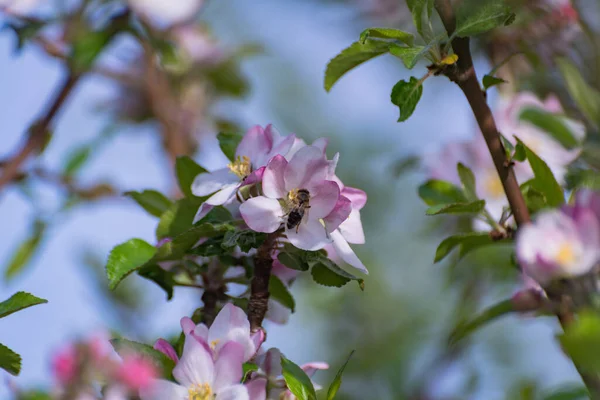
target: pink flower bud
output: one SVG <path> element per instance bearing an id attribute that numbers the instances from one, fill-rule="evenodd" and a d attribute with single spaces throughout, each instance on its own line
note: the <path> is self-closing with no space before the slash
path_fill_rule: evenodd
<path id="1" fill-rule="evenodd" d="M 75 347 L 71 344 L 58 352 L 54 355 L 51 364 L 52 373 L 53 373 L 59 383 L 65 385 L 69 384 L 75 377 L 77 372 L 77 352 Z"/>
<path id="2" fill-rule="evenodd" d="M 155 366 L 148 360 L 144 358 L 135 356 L 126 356 L 117 372 L 117 378 L 126 386 L 133 391 L 137 391 L 148 387 L 152 382 L 152 381 L 158 377 L 158 372 Z"/>

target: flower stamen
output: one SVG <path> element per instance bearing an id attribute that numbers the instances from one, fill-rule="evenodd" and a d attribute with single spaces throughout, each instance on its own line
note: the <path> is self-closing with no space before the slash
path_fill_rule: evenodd
<path id="1" fill-rule="evenodd" d="M 188 396 L 189 394 L 188 400 L 212 400 L 214 397 L 213 392 L 211 387 L 207 382 L 202 384 L 195 384 L 190 387 L 188 391 Z"/>
<path id="2" fill-rule="evenodd" d="M 252 169 L 249 157 L 245 156 L 238 156 L 233 162 L 228 164 L 227 166 L 230 170 L 233 173 L 237 176 L 243 181 L 252 171 Z"/>
<path id="3" fill-rule="evenodd" d="M 561 244 L 556 255 L 556 260 L 558 264 L 564 266 L 572 264 L 575 260 L 575 253 L 573 247 L 571 243 L 566 242 Z"/>

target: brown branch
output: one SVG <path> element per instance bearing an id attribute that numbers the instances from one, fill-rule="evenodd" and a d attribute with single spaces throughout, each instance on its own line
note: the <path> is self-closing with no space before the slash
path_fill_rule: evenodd
<path id="1" fill-rule="evenodd" d="M 248 319 L 250 323 L 252 333 L 259 331 L 261 329 L 263 320 L 268 309 L 268 300 L 270 295 L 269 290 L 269 284 L 273 262 L 272 253 L 279 234 L 277 231 L 268 235 L 264 243 L 260 246 L 254 259 L 254 275 L 251 281 L 251 293 L 248 305 Z"/>
<path id="2" fill-rule="evenodd" d="M 450 70 L 445 74 L 459 86 L 465 95 L 472 109 L 485 140 L 500 178 L 513 214 L 518 225 L 530 223 L 530 216 L 512 167 L 508 160 L 490 108 L 487 104 L 485 94 L 480 88 L 473 64 L 469 43 L 469 38 L 455 38 L 452 42 L 452 47 L 458 58 L 455 70 Z M 453 34 L 456 28 L 456 18 L 450 0 L 435 0 L 435 7 L 449 36 Z M 596 375 L 591 375 L 581 370 L 580 366 L 574 364 L 594 399 L 600 398 L 600 377 Z M 555 313 L 563 329 L 567 329 L 575 320 L 575 316 L 572 310 L 566 308 Z"/>
<path id="3" fill-rule="evenodd" d="M 70 72 L 61 84 L 59 89 L 50 102 L 47 110 L 40 119 L 31 125 L 27 139 L 23 146 L 14 157 L 9 160 L 2 169 L 2 175 L 0 175 L 0 190 L 17 176 L 21 166 L 31 154 L 41 149 L 47 141 L 51 124 L 60 109 L 68 98 L 79 79 L 80 75 Z"/>

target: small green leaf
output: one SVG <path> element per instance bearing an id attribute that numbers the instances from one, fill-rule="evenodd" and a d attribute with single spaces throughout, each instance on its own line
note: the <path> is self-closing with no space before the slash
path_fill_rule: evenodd
<path id="1" fill-rule="evenodd" d="M 230 161 L 234 161 L 235 157 L 236 150 L 241 140 L 242 140 L 242 136 L 236 133 L 230 133 L 220 132 L 217 136 L 221 150 Z"/>
<path id="2" fill-rule="evenodd" d="M 89 158 L 92 151 L 90 146 L 83 146 L 70 153 L 64 166 L 63 171 L 63 175 L 70 177 L 75 175 L 84 165 Z"/>
<path id="3" fill-rule="evenodd" d="M 426 211 L 426 215 L 452 214 L 473 213 L 480 213 L 484 209 L 485 205 L 485 200 L 479 200 L 474 202 L 466 203 L 440 204 L 429 207 Z"/>
<path id="4" fill-rule="evenodd" d="M 35 221 L 32 231 L 29 237 L 19 245 L 13 254 L 4 273 L 5 281 L 9 281 L 23 271 L 31 261 L 38 250 L 42 242 L 46 228 L 46 224 L 41 221 Z"/>
<path id="5" fill-rule="evenodd" d="M 460 246 L 460 257 L 462 257 L 472 250 L 483 246 L 492 244 L 493 242 L 488 232 L 468 232 L 470 233 L 459 234 L 451 236 L 443 240 L 438 246 L 434 260 L 435 264 L 445 258 L 455 247 Z"/>
<path id="6" fill-rule="evenodd" d="M 423 89 L 422 85 L 423 81 L 411 76 L 409 82 L 402 80 L 396 83 L 391 92 L 391 102 L 395 105 L 399 107 L 400 111 L 398 122 L 406 121 L 413 113 L 422 95 Z"/>
<path id="7" fill-rule="evenodd" d="M 457 163 L 457 170 L 467 199 L 471 201 L 477 200 L 478 198 L 476 191 L 476 182 L 475 177 L 472 171 L 462 163 Z"/>
<path id="8" fill-rule="evenodd" d="M 315 282 L 321 285 L 332 287 L 341 287 L 348 283 L 351 279 L 338 274 L 330 269 L 323 263 L 318 263 L 313 265 L 311 270 L 311 274 Z"/>
<path id="9" fill-rule="evenodd" d="M 176 158 L 176 174 L 179 186 L 184 195 L 188 197 L 193 197 L 191 190 L 192 184 L 196 176 L 202 173 L 206 173 L 207 171 L 188 156 L 181 156 Z"/>
<path id="10" fill-rule="evenodd" d="M 225 224 L 201 223 L 179 234 L 165 243 L 158 249 L 154 258 L 154 261 L 159 261 L 180 260 L 201 238 L 210 238 L 224 234 L 233 228 L 231 225 Z"/>
<path id="11" fill-rule="evenodd" d="M 552 390 L 552 393 L 544 395 L 542 399 L 545 400 L 584 400 L 589 399 L 589 393 L 586 387 L 581 385 L 565 385 L 559 388 Z"/>
<path id="12" fill-rule="evenodd" d="M 167 237 L 173 237 L 189 229 L 192 225 L 193 220 L 202 202 L 199 198 L 183 198 L 172 204 L 161 216 L 156 229 L 156 235 L 158 240 Z"/>
<path id="13" fill-rule="evenodd" d="M 133 191 L 125 192 L 124 195 L 130 197 L 136 201 L 142 208 L 150 214 L 154 216 L 159 217 L 167 211 L 173 204 L 168 198 L 161 193 L 155 190 L 145 190 L 142 192 L 137 192 Z"/>
<path id="14" fill-rule="evenodd" d="M 422 36 L 424 35 L 423 28 L 423 20 L 426 19 L 426 26 L 428 26 L 428 22 L 430 21 L 433 10 L 434 0 L 407 0 L 406 2 L 409 9 L 412 15 L 413 21 L 418 33 Z M 424 13 L 426 10 L 426 14 Z"/>
<path id="15" fill-rule="evenodd" d="M 578 67 L 572 63 L 568 58 L 557 58 L 556 62 L 566 84 L 569 93 L 581 111 L 589 121 L 597 126 L 600 125 L 600 92 L 595 89 L 585 81 Z"/>
<path id="16" fill-rule="evenodd" d="M 302 257 L 294 253 L 286 252 L 280 252 L 277 257 L 280 262 L 287 267 L 299 271 L 307 271 L 309 268 L 309 266 Z"/>
<path id="17" fill-rule="evenodd" d="M 284 379 L 289 390 L 300 400 L 317 400 L 315 389 L 310 379 L 304 371 L 299 366 L 292 362 L 282 355 L 281 356 L 281 363 Z"/>
<path id="18" fill-rule="evenodd" d="M 348 357 L 342 366 L 338 371 L 333 381 L 329 387 L 327 394 L 327 400 L 333 400 L 335 397 L 341 385 L 342 381 L 342 376 L 345 369 L 351 358 L 354 353 L 354 349 Z"/>
<path id="19" fill-rule="evenodd" d="M 106 271 L 109 282 L 109 289 L 114 290 L 122 280 L 134 271 L 138 269 L 151 259 L 156 254 L 157 250 L 155 247 L 140 239 L 132 239 L 113 248 L 109 255 L 106 267 Z"/>
<path id="20" fill-rule="evenodd" d="M 364 43 L 356 42 L 329 61 L 325 72 L 324 85 L 325 90 L 329 92 L 335 83 L 350 70 L 367 61 L 373 58 L 388 52 L 389 47 L 389 43 L 381 41 L 367 40 Z"/>
<path id="21" fill-rule="evenodd" d="M 401 59 L 404 65 L 408 69 L 412 69 L 417 63 L 421 59 L 427 54 L 429 48 L 424 46 L 406 47 L 395 45 L 390 45 L 389 53 Z"/>
<path id="22" fill-rule="evenodd" d="M 430 180 L 420 186 L 418 190 L 419 197 L 428 205 L 431 206 L 442 204 L 462 203 L 468 201 L 461 189 L 455 185 L 449 182 L 440 180 Z"/>
<path id="23" fill-rule="evenodd" d="M 176 284 L 175 278 L 175 274 L 162 268 L 151 260 L 142 267 L 138 269 L 138 275 L 155 283 L 162 289 L 166 292 L 167 300 L 172 300 L 174 288 Z"/>
<path id="24" fill-rule="evenodd" d="M 514 307 L 512 299 L 508 299 L 493 305 L 469 321 L 460 323 L 458 325 L 453 331 L 450 338 L 450 344 L 455 344 L 459 341 L 462 340 L 475 331 L 487 324 L 503 316 L 516 311 Z"/>
<path id="25" fill-rule="evenodd" d="M 499 85 L 505 83 L 507 83 L 507 81 L 501 78 L 494 76 L 488 75 L 484 75 L 482 82 L 484 89 L 485 90 L 486 90 L 494 86 Z"/>
<path id="26" fill-rule="evenodd" d="M 258 371 L 259 367 L 255 364 L 250 362 L 245 362 L 243 365 L 243 375 L 242 382 L 244 382 L 248 379 L 251 372 Z"/>
<path id="27" fill-rule="evenodd" d="M 111 30 L 105 29 L 97 31 L 92 31 L 82 32 L 78 35 L 75 35 L 72 44 L 71 54 L 70 58 L 71 66 L 75 71 L 82 72 L 88 70 L 93 64 L 98 56 L 110 41 L 114 34 Z"/>
<path id="28" fill-rule="evenodd" d="M 527 155 L 525 147 L 522 144 L 518 143 L 515 147 L 515 151 L 512 157 L 512 160 L 516 161 L 521 162 L 525 161 L 527 159 Z"/>
<path id="29" fill-rule="evenodd" d="M 409 46 L 412 46 L 414 42 L 414 35 L 400 30 L 388 28 L 368 28 L 361 33 L 360 38 L 360 43 L 363 44 L 370 38 L 391 39 L 398 40 L 404 43 Z"/>
<path id="30" fill-rule="evenodd" d="M 503 1 L 491 0 L 471 0 L 469 1 L 463 1 L 457 12 L 457 26 L 455 31 L 452 36 L 455 37 L 463 37 L 474 36 L 488 31 L 499 26 L 511 24 L 515 18 L 515 14 L 511 12 L 509 8 L 505 5 Z"/>
<path id="31" fill-rule="evenodd" d="M 590 373 L 596 373 L 600 371 L 600 318 L 593 311 L 584 311 L 579 313 L 578 318 L 574 323 L 567 327 L 564 333 L 558 336 L 563 348 L 572 359 L 575 364 L 579 367 Z"/>
<path id="32" fill-rule="evenodd" d="M 586 169 L 572 169 L 567 172 L 565 179 L 567 183 L 566 187 L 569 190 L 581 188 L 586 188 L 598 191 L 600 188 L 600 174 L 598 171 Z"/>
<path id="33" fill-rule="evenodd" d="M 16 293 L 8 299 L 0 303 L 0 318 L 3 318 L 13 313 L 32 306 L 40 304 L 47 303 L 48 301 L 44 299 L 39 298 L 31 294 L 26 292 L 21 291 Z"/>
<path id="34" fill-rule="evenodd" d="M 531 214 L 534 214 L 541 210 L 549 207 L 546 198 L 543 193 L 533 187 L 532 186 L 533 181 L 528 181 L 521 185 L 521 189 L 528 208 Z"/>
<path id="35" fill-rule="evenodd" d="M 272 298 L 293 312 L 295 312 L 295 301 L 289 290 L 285 285 L 277 276 L 271 275 L 269 285 L 269 291 Z"/>
<path id="36" fill-rule="evenodd" d="M 560 117 L 553 114 L 537 108 L 533 108 L 529 107 L 524 109 L 519 116 L 522 121 L 529 122 L 547 133 L 567 149 L 571 149 L 580 145 L 579 141 L 574 137 L 571 131 Z"/>
<path id="37" fill-rule="evenodd" d="M 535 179 L 531 181 L 531 186 L 540 192 L 543 193 L 546 198 L 547 202 L 550 207 L 558 207 L 564 204 L 564 195 L 561 187 L 556 180 L 552 172 L 546 163 L 521 141 L 517 138 L 518 143 L 525 149 L 527 159 L 534 173 Z"/>
<path id="38" fill-rule="evenodd" d="M 173 360 L 161 352 L 149 345 L 120 338 L 116 338 L 109 340 L 115 350 L 121 357 L 132 354 L 142 357 L 153 363 L 162 373 L 160 374 L 164 377 L 170 377 L 175 364 Z"/>
<path id="39" fill-rule="evenodd" d="M 500 137 L 508 160 L 514 160 L 513 153 L 515 149 L 514 145 L 502 134 L 500 132 Z"/>
<path id="40" fill-rule="evenodd" d="M 7 347 L 0 343 L 0 368 L 15 376 L 19 375 L 21 368 L 21 359 L 20 355 L 16 353 Z"/>

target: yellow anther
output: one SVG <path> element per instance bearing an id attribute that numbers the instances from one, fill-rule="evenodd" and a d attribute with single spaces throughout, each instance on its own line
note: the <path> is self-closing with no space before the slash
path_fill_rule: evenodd
<path id="1" fill-rule="evenodd" d="M 288 199 L 289 201 L 293 201 L 297 198 L 298 194 L 298 189 L 294 189 L 288 192 Z"/>
<path id="2" fill-rule="evenodd" d="M 558 264 L 563 266 L 571 264 L 575 261 L 575 253 L 571 244 L 572 243 L 564 242 L 560 246 L 555 258 Z"/>
<path id="3" fill-rule="evenodd" d="M 230 171 L 236 175 L 241 179 L 246 178 L 252 171 L 250 160 L 247 156 L 239 156 L 231 163 L 227 165 Z"/>
<path id="4" fill-rule="evenodd" d="M 214 398 L 212 388 L 207 382 L 203 384 L 195 384 L 189 388 L 188 393 L 189 395 L 188 400 L 211 400 Z"/>
<path id="5" fill-rule="evenodd" d="M 216 339 L 210 342 L 210 348 L 214 350 L 220 341 L 219 339 Z"/>

